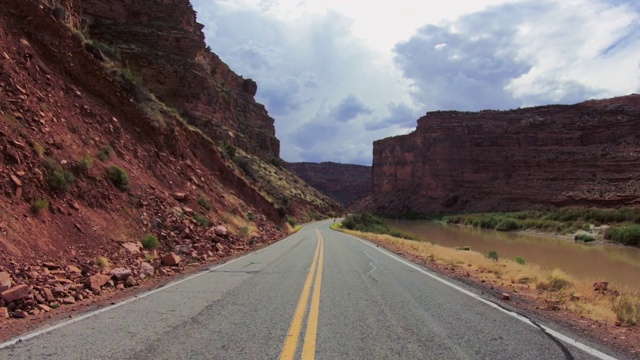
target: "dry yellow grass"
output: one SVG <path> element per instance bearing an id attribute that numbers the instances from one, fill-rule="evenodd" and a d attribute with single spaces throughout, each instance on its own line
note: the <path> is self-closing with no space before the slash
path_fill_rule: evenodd
<path id="1" fill-rule="evenodd" d="M 621 306 L 628 314 L 633 308 L 630 304 L 640 304 L 640 297 L 623 288 L 614 285 L 610 286 L 622 294 L 618 297 L 596 293 L 593 289 L 593 281 L 589 279 L 579 279 L 573 278 L 559 270 L 547 271 L 534 264 L 521 265 L 515 261 L 508 259 L 491 260 L 483 254 L 472 251 L 463 251 L 441 246 L 427 242 L 400 239 L 387 235 L 382 235 L 339 229 L 342 231 L 374 242 L 392 250 L 402 252 L 408 255 L 441 264 L 462 269 L 472 277 L 508 291 L 519 292 L 536 300 L 544 307 L 555 309 L 564 309 L 594 320 L 612 322 L 617 319 L 624 321 L 614 310 L 614 303 L 619 298 L 631 298 Z"/>

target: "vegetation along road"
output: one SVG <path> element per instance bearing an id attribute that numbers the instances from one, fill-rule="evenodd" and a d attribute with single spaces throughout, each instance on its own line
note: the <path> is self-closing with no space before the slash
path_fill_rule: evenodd
<path id="1" fill-rule="evenodd" d="M 299 232 L 271 246 L 123 302 L 92 312 L 0 345 L 0 359 L 310 359 L 515 359 L 611 359 L 614 353 L 588 343 L 575 341 L 571 333 L 554 325 L 544 325 L 509 311 L 460 284 L 444 280 L 421 267 L 401 259 L 369 243 L 329 229 L 330 220 L 304 226 Z"/>

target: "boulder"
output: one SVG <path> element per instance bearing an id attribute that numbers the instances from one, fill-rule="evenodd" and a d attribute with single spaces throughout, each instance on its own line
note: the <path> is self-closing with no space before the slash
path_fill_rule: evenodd
<path id="1" fill-rule="evenodd" d="M 81 274 L 82 272 L 82 270 L 81 269 L 77 267 L 72 265 L 68 265 L 66 268 L 66 269 L 68 273 L 77 274 Z"/>
<path id="2" fill-rule="evenodd" d="M 105 285 L 110 279 L 110 277 L 106 275 L 101 274 L 98 274 L 91 276 L 85 280 L 85 286 L 89 289 L 95 294 L 99 294 L 101 290 L 101 287 Z"/>
<path id="3" fill-rule="evenodd" d="M 11 277 L 9 273 L 5 272 L 0 272 L 0 292 L 4 291 L 12 287 Z"/>
<path id="4" fill-rule="evenodd" d="M 113 268 L 109 273 L 109 274 L 113 279 L 117 281 L 121 281 L 125 280 L 131 276 L 133 272 L 129 269 L 123 268 Z"/>
<path id="5" fill-rule="evenodd" d="M 594 282 L 593 287 L 595 292 L 603 293 L 607 292 L 609 283 L 604 281 Z"/>
<path id="6" fill-rule="evenodd" d="M 49 302 L 54 301 L 55 299 L 55 297 L 54 297 L 51 289 L 49 288 L 45 288 L 43 291 L 43 295 L 46 301 Z"/>
<path id="7" fill-rule="evenodd" d="M 136 254 L 140 253 L 140 247 L 141 247 L 139 243 L 127 242 L 126 243 L 122 243 L 121 245 L 132 254 Z"/>
<path id="8" fill-rule="evenodd" d="M 227 237 L 229 236 L 229 232 L 227 228 L 225 226 L 219 225 L 214 228 L 214 234 L 221 237 Z"/>
<path id="9" fill-rule="evenodd" d="M 172 252 L 162 257 L 162 265 L 169 266 L 174 266 L 179 265 L 180 261 L 181 261 L 181 257 Z"/>
<path id="10" fill-rule="evenodd" d="M 139 272 L 142 276 L 142 274 L 148 277 L 152 277 L 154 275 L 155 271 L 154 266 L 146 262 L 142 262 L 139 269 Z"/>
<path id="11" fill-rule="evenodd" d="M 52 309 L 48 306 L 44 304 L 37 304 L 36 307 L 38 309 L 45 312 L 50 312 L 51 310 Z"/>
<path id="12" fill-rule="evenodd" d="M 0 297 L 7 303 L 9 303 L 16 300 L 23 299 L 30 295 L 31 289 L 26 285 L 17 285 L 0 293 Z"/>

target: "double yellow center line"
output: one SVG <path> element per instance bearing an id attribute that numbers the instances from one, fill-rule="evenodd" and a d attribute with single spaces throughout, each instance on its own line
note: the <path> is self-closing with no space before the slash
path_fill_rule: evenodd
<path id="1" fill-rule="evenodd" d="M 323 239 L 319 231 L 316 229 L 318 240 L 312 263 L 307 277 L 289 329 L 280 358 L 282 360 L 294 359 L 303 322 L 308 303 L 312 285 L 313 285 L 313 293 L 311 297 L 311 301 L 302 351 L 301 359 L 314 359 L 316 346 L 318 318 L 322 277 L 323 261 Z"/>

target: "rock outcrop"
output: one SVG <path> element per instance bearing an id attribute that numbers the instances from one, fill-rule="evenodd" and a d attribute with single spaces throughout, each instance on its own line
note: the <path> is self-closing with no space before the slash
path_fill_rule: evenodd
<path id="1" fill-rule="evenodd" d="M 267 157 L 279 158 L 279 141 L 275 136 L 274 120 L 269 116 L 263 105 L 256 103 L 254 99 L 258 86 L 252 79 L 245 79 L 234 72 L 213 53 L 205 44 L 202 24 L 196 22 L 196 14 L 188 0 L 158 1 L 118 0 L 81 0 L 83 25 L 99 49 L 113 53 L 126 65 L 129 74 L 153 92 L 160 100 L 174 109 L 192 125 L 201 130 L 216 142 L 224 142 L 242 149 L 252 154 Z"/>
<path id="2" fill-rule="evenodd" d="M 328 162 L 316 163 L 303 162 L 301 163 L 288 163 L 287 167 L 299 177 L 324 194 L 328 196 L 344 206 L 348 206 L 355 201 L 371 193 L 371 166 L 366 166 Z"/>
<path id="3" fill-rule="evenodd" d="M 640 204 L 640 95 L 634 95 L 604 100 L 589 101 L 574 105 L 554 105 L 506 111 L 457 112 L 453 111 L 432 112 L 418 120 L 417 129 L 411 134 L 374 141 L 373 180 L 373 195 L 358 204 L 358 209 L 387 214 L 438 213 L 509 210 L 571 206 L 595 206 L 608 207 Z"/>

